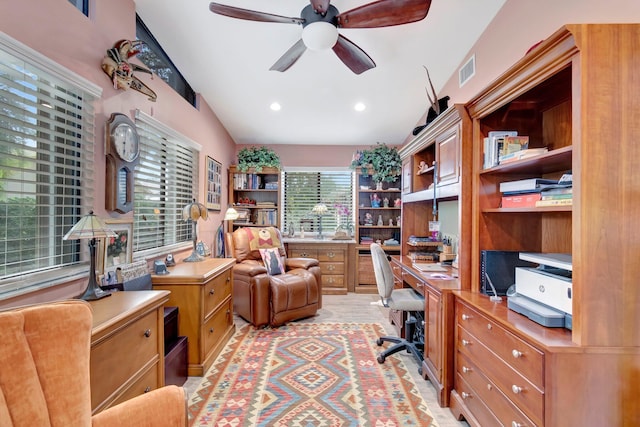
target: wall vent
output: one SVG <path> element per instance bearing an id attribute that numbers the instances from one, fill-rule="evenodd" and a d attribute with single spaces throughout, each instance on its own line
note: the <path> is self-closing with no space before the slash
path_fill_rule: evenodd
<path id="1" fill-rule="evenodd" d="M 469 59 L 459 70 L 459 87 L 461 87 L 475 75 L 475 55 L 472 55 Z"/>

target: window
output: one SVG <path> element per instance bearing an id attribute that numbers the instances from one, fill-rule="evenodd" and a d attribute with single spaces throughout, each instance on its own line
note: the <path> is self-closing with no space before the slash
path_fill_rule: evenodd
<path id="1" fill-rule="evenodd" d="M 86 16 L 88 16 L 88 0 L 70 0 L 68 1 L 72 4 Z"/>
<path id="2" fill-rule="evenodd" d="M 192 224 L 182 220 L 182 208 L 192 201 L 198 195 L 198 171 L 200 146 L 142 112 L 136 111 L 136 124 L 140 138 L 140 161 L 135 169 L 134 252 L 153 250 L 159 248 L 169 248 L 174 245 L 192 240 Z"/>
<path id="3" fill-rule="evenodd" d="M 318 218 L 310 212 L 316 204 L 323 203 L 328 207 L 328 213 L 322 219 L 323 233 L 332 232 L 340 225 L 346 229 L 350 229 L 353 225 L 354 176 L 351 171 L 328 171 L 312 172 L 284 171 L 284 207 L 283 230 L 293 224 L 296 230 L 300 230 L 300 225 L 305 223 L 305 231 L 318 232 Z"/>
<path id="4" fill-rule="evenodd" d="M 194 107 L 196 103 L 195 93 L 186 80 L 181 74 L 155 38 L 138 15 L 136 15 L 136 35 L 137 39 L 145 43 L 136 57 L 152 71 L 169 85 L 188 102 Z"/>
<path id="5" fill-rule="evenodd" d="M 62 237 L 82 216 L 90 211 L 93 205 L 94 179 L 93 173 L 94 117 L 93 101 L 101 96 L 100 88 L 49 60 L 38 53 L 0 33 L 0 293 L 18 290 L 34 284 L 36 280 L 32 274 L 45 271 L 49 281 L 56 276 L 53 268 L 87 263 L 86 241 L 63 241 Z"/>

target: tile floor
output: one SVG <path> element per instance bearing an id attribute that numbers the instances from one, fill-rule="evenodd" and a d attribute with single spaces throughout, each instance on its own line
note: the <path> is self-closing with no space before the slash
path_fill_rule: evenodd
<path id="1" fill-rule="evenodd" d="M 380 323 L 389 334 L 396 334 L 388 319 L 388 309 L 370 303 L 378 301 L 379 297 L 375 295 L 368 295 L 351 293 L 346 295 L 323 295 L 323 308 L 312 318 L 301 320 L 303 322 L 347 322 Z M 430 382 L 423 379 L 418 373 L 417 365 L 411 356 L 401 352 L 399 356 L 404 358 L 404 363 L 408 366 L 414 365 L 415 369 L 410 370 L 419 389 L 434 417 L 440 427 L 468 427 L 467 422 L 458 422 L 447 408 L 441 408 L 437 402 L 435 391 Z M 184 386 L 190 395 L 195 391 L 201 381 L 201 377 L 189 377 Z M 243 319 L 236 316 L 235 320 L 237 329 L 247 324 Z"/>

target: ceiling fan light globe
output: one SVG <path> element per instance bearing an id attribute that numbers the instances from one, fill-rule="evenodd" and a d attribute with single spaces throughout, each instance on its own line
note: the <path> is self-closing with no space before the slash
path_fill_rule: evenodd
<path id="1" fill-rule="evenodd" d="M 331 24 L 331 23 L 319 21 L 320 22 L 314 22 L 303 28 L 302 35 L 302 39 L 305 45 L 308 49 L 317 51 L 330 49 L 336 44 L 338 37 L 338 28 Z"/>

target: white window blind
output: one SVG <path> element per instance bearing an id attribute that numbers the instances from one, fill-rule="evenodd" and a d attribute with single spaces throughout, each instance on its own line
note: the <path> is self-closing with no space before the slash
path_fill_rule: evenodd
<path id="1" fill-rule="evenodd" d="M 305 224 L 305 232 L 318 232 L 318 217 L 311 212 L 314 206 L 319 203 L 324 203 L 328 209 L 327 214 L 322 217 L 323 234 L 332 234 L 339 224 L 346 229 L 353 225 L 354 175 L 351 171 L 324 171 L 314 172 L 284 171 L 284 216 L 283 228 L 293 225 L 296 230 L 300 230 L 301 223 Z"/>
<path id="2" fill-rule="evenodd" d="M 18 289 L 34 284 L 23 279 L 26 274 L 47 271 L 54 268 L 88 262 L 86 241 L 63 241 L 62 237 L 80 218 L 92 209 L 94 189 L 94 109 L 92 103 L 102 93 L 99 88 L 0 32 L 0 293 Z"/>
<path id="3" fill-rule="evenodd" d="M 140 160 L 135 170 L 134 227 L 134 252 L 166 247 L 191 240 L 192 224 L 182 220 L 182 208 L 198 196 L 198 185 L 199 145 L 170 129 L 139 110 L 136 114 L 136 124 L 140 138 Z"/>

